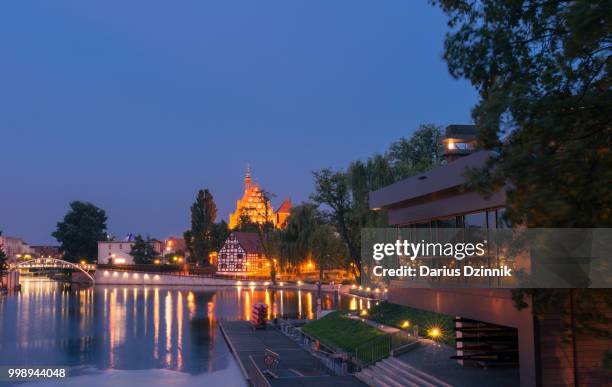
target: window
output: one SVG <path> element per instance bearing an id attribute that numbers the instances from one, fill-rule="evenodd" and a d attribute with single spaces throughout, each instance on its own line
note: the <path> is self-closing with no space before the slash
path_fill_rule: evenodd
<path id="1" fill-rule="evenodd" d="M 464 220 L 465 218 L 465 228 L 471 229 L 474 228 L 486 228 L 487 226 L 486 212 L 477 212 L 479 213 L 466 214 Z"/>
<path id="2" fill-rule="evenodd" d="M 243 254 L 239 253 L 238 255 L 237 253 L 237 258 L 239 259 L 243 259 L 244 255 L 243 257 Z"/>

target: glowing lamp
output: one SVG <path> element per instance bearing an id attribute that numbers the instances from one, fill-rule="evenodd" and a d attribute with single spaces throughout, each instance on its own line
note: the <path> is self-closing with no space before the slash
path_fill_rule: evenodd
<path id="1" fill-rule="evenodd" d="M 429 337 L 433 338 L 431 339 L 436 339 L 440 337 L 442 333 L 441 332 L 440 328 L 436 327 L 433 327 L 429 329 L 427 333 Z"/>

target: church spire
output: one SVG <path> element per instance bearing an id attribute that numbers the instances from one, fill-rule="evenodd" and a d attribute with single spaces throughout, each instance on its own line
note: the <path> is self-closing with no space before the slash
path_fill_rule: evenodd
<path id="1" fill-rule="evenodd" d="M 251 182 L 251 178 L 250 165 L 251 164 L 247 163 L 246 168 L 246 172 L 244 182 L 245 180 L 245 190 L 247 190 L 250 188 Z"/>

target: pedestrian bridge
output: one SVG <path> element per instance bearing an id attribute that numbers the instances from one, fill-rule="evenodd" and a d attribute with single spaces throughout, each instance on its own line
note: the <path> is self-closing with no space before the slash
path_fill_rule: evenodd
<path id="1" fill-rule="evenodd" d="M 78 264 L 54 258 L 35 258 L 30 260 L 14 263 L 9 265 L 9 271 L 24 269 L 58 269 L 77 270 L 85 274 L 86 277 L 91 280 L 92 283 L 96 283 L 92 273 L 96 269 L 96 265 L 83 263 Z"/>

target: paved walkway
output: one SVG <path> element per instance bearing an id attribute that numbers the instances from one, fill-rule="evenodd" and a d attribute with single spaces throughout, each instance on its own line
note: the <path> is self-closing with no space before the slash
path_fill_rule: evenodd
<path id="1" fill-rule="evenodd" d="M 231 350 L 236 357 L 246 378 L 246 370 L 250 363 L 249 355 L 253 357 L 258 367 L 262 370 L 266 368 L 263 362 L 265 348 L 275 352 L 281 357 L 278 366 L 272 371 L 279 377 L 269 379 L 270 384 L 274 387 L 279 386 L 301 386 L 305 387 L 316 386 L 330 386 L 339 387 L 366 386 L 354 376 L 341 376 L 330 375 L 324 368 L 320 367 L 318 361 L 296 343 L 277 329 L 270 328 L 265 330 L 252 331 L 248 321 L 221 321 L 220 326 L 223 334 Z"/>
<path id="2" fill-rule="evenodd" d="M 401 330 L 398 328 L 394 327 L 383 324 L 367 319 L 356 316 L 348 316 L 353 319 L 357 319 L 365 323 L 386 333 L 390 333 L 390 334 L 399 332 Z"/>
<path id="3" fill-rule="evenodd" d="M 520 385 L 518 368 L 501 368 L 485 370 L 477 367 L 463 367 L 456 362 L 458 361 L 448 358 L 456 354 L 455 349 L 449 346 L 442 344 L 437 344 L 429 340 L 422 340 L 420 346 L 413 350 L 397 357 L 397 359 L 407 363 L 413 367 L 432 375 L 455 386 L 462 387 L 485 386 L 500 387 L 512 387 Z"/>

